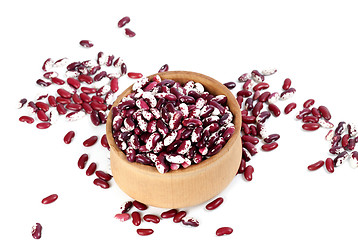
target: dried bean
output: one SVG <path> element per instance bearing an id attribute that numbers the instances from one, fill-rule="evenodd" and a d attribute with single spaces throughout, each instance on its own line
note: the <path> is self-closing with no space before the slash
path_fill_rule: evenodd
<path id="1" fill-rule="evenodd" d="M 291 80 L 288 78 L 287 77 L 284 81 L 282 88 L 284 90 L 288 90 L 291 86 Z"/>
<path id="2" fill-rule="evenodd" d="M 313 131 L 317 130 L 320 126 L 320 124 L 316 123 L 306 123 L 302 125 L 302 128 L 307 131 Z"/>
<path id="3" fill-rule="evenodd" d="M 248 167 L 247 165 L 244 172 L 244 176 L 247 181 L 251 181 L 252 179 L 252 175 L 254 171 L 254 169 L 250 164 Z"/>
<path id="4" fill-rule="evenodd" d="M 26 116 L 21 116 L 19 119 L 20 122 L 25 122 L 29 124 L 31 124 L 35 121 L 34 120 L 32 117 Z"/>
<path id="5" fill-rule="evenodd" d="M 187 214 L 186 211 L 180 211 L 177 213 L 176 214 L 173 219 L 173 222 L 177 223 L 181 222 L 181 221 L 186 215 Z"/>
<path id="6" fill-rule="evenodd" d="M 108 189 L 109 187 L 109 186 L 108 182 L 100 178 L 95 178 L 93 182 L 95 186 L 96 185 L 99 186 L 104 189 Z"/>
<path id="7" fill-rule="evenodd" d="M 291 103 L 287 105 L 284 110 L 285 114 L 289 114 L 292 110 L 296 108 L 297 104 L 295 103 Z"/>
<path id="8" fill-rule="evenodd" d="M 134 212 L 133 211 L 131 215 L 132 219 L 132 223 L 136 226 L 139 226 L 141 223 L 141 217 L 139 212 L 135 211 Z"/>
<path id="9" fill-rule="evenodd" d="M 113 217 L 115 218 L 122 222 L 126 221 L 130 219 L 130 215 L 127 213 L 119 213 L 121 214 L 117 214 Z"/>
<path id="10" fill-rule="evenodd" d="M 176 209 L 172 209 L 161 213 L 161 218 L 170 218 L 174 217 L 177 213 L 178 211 Z"/>
<path id="11" fill-rule="evenodd" d="M 147 205 L 144 204 L 140 202 L 135 200 L 134 202 L 133 200 L 133 206 L 137 208 L 137 209 L 142 211 L 147 209 L 148 208 Z"/>
<path id="12" fill-rule="evenodd" d="M 82 154 L 78 161 L 78 166 L 80 169 L 84 169 L 85 166 L 88 160 L 88 155 L 86 154 Z"/>
<path id="13" fill-rule="evenodd" d="M 328 172 L 333 173 L 334 171 L 334 162 L 331 158 L 327 158 L 325 162 L 325 165 Z"/>
<path id="14" fill-rule="evenodd" d="M 145 216 L 144 214 L 143 220 L 145 220 L 147 222 L 151 222 L 156 224 L 160 222 L 160 218 L 158 216 L 151 214 L 146 214 Z"/>
<path id="15" fill-rule="evenodd" d="M 313 99 L 309 99 L 305 101 L 303 105 L 304 108 L 308 108 L 312 106 L 315 102 L 315 100 Z"/>
<path id="16" fill-rule="evenodd" d="M 136 230 L 138 234 L 138 235 L 145 236 L 150 235 L 155 231 L 151 229 L 138 229 Z"/>
<path id="17" fill-rule="evenodd" d="M 205 208 L 208 210 L 213 210 L 220 206 L 223 202 L 225 200 L 221 197 L 219 197 L 207 204 Z"/>
<path id="18" fill-rule="evenodd" d="M 87 139 L 83 142 L 83 146 L 88 147 L 92 146 L 97 142 L 98 138 L 97 136 L 93 136 Z"/>
<path id="19" fill-rule="evenodd" d="M 44 199 L 43 198 L 41 202 L 43 203 L 41 204 L 48 204 L 52 203 L 57 200 L 58 196 L 57 194 L 53 194 L 51 195 L 50 195 L 46 197 Z"/>
<path id="20" fill-rule="evenodd" d="M 233 231 L 234 230 L 230 227 L 222 227 L 216 230 L 216 235 L 219 236 L 226 235 L 230 235 Z"/>
<path id="21" fill-rule="evenodd" d="M 324 165 L 325 162 L 321 160 L 317 162 L 308 166 L 308 170 L 310 171 L 314 171 L 320 168 Z"/>
<path id="22" fill-rule="evenodd" d="M 268 105 L 268 109 L 273 113 L 275 117 L 278 117 L 281 113 L 280 109 L 274 104 L 273 105 L 272 103 Z"/>
<path id="23" fill-rule="evenodd" d="M 229 82 L 222 84 L 228 88 L 228 89 L 232 89 L 236 87 L 236 83 L 234 82 Z"/>
<path id="24" fill-rule="evenodd" d="M 32 227 L 32 237 L 35 239 L 39 239 L 41 238 L 42 226 L 40 223 L 36 223 L 36 225 Z"/>
<path id="25" fill-rule="evenodd" d="M 321 114 L 326 120 L 330 120 L 331 119 L 331 115 L 327 107 L 323 106 L 319 106 L 318 109 Z"/>

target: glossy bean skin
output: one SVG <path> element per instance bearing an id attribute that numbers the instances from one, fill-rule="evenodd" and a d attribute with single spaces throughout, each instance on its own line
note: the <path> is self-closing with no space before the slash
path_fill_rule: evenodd
<path id="1" fill-rule="evenodd" d="M 272 134 L 268 135 L 265 139 L 264 137 L 264 142 L 267 143 L 272 143 L 273 141 L 277 141 L 280 137 L 280 135 L 278 134 Z"/>
<path id="2" fill-rule="evenodd" d="M 117 24 L 119 28 L 121 28 L 126 25 L 126 24 L 130 22 L 130 18 L 127 16 L 123 17 L 123 18 L 119 20 L 118 24 Z"/>
<path id="3" fill-rule="evenodd" d="M 150 229 L 138 229 L 136 230 L 138 234 L 138 235 L 145 236 L 153 234 L 154 230 Z"/>
<path id="4" fill-rule="evenodd" d="M 315 100 L 313 99 L 309 99 L 305 101 L 303 105 L 304 108 L 308 108 L 312 106 L 315 102 Z"/>
<path id="5" fill-rule="evenodd" d="M 87 139 L 83 142 L 83 146 L 88 147 L 92 146 L 97 142 L 98 138 L 97 136 L 93 136 Z"/>
<path id="6" fill-rule="evenodd" d="M 233 231 L 234 230 L 230 227 L 222 227 L 216 230 L 216 234 L 217 236 L 230 235 Z"/>
<path id="7" fill-rule="evenodd" d="M 236 87 L 236 83 L 234 82 L 229 82 L 222 84 L 228 88 L 228 89 L 232 89 Z"/>
<path id="8" fill-rule="evenodd" d="M 69 131 L 64 137 L 64 143 L 66 144 L 70 144 L 75 135 L 75 132 L 73 131 Z"/>
<path id="9" fill-rule="evenodd" d="M 32 227 L 32 237 L 35 239 L 40 239 L 41 237 L 42 229 L 42 225 L 40 223 L 36 223 L 36 225 Z"/>
<path id="10" fill-rule="evenodd" d="M 139 210 L 143 211 L 147 209 L 148 207 L 148 206 L 140 202 L 135 200 L 134 202 L 133 200 L 133 206 L 135 207 Z"/>
<path id="11" fill-rule="evenodd" d="M 288 90 L 291 86 L 291 79 L 287 78 L 284 80 L 284 82 L 282 88 L 284 90 Z"/>
<path id="12" fill-rule="evenodd" d="M 274 142 L 270 143 L 264 144 L 261 146 L 262 150 L 267 151 L 271 151 L 277 148 L 278 146 L 277 142 Z"/>
<path id="13" fill-rule="evenodd" d="M 143 220 L 147 222 L 151 222 L 156 224 L 160 222 L 160 218 L 158 216 L 151 214 L 146 214 L 145 216 L 144 214 Z"/>
<path id="14" fill-rule="evenodd" d="M 170 218 L 174 217 L 177 213 L 178 211 L 175 209 L 171 209 L 167 211 L 161 213 L 161 218 Z"/>
<path id="15" fill-rule="evenodd" d="M 307 131 L 314 131 L 318 129 L 319 129 L 320 125 L 321 124 L 315 123 L 306 123 L 302 125 L 302 128 Z"/>
<path id="16" fill-rule="evenodd" d="M 287 105 L 284 110 L 285 114 L 289 114 L 291 111 L 297 107 L 297 104 L 295 103 L 291 103 Z"/>
<path id="17" fill-rule="evenodd" d="M 32 117 L 26 116 L 21 116 L 19 119 L 20 122 L 25 122 L 29 124 L 31 124 L 35 121 L 34 120 Z"/>
<path id="18" fill-rule="evenodd" d="M 224 199 L 221 197 L 219 197 L 215 199 L 214 200 L 207 204 L 205 208 L 208 210 L 213 210 L 217 208 L 223 203 Z"/>
<path id="19" fill-rule="evenodd" d="M 181 222 L 182 218 L 184 218 L 186 215 L 187 214 L 186 211 L 179 211 L 175 216 L 174 215 L 173 222 L 177 223 Z"/>
<path id="20" fill-rule="evenodd" d="M 323 117 L 324 118 L 327 120 L 330 120 L 331 119 L 331 115 L 330 112 L 327 107 L 323 106 L 319 106 L 318 109 L 321 114 Z"/>
<path id="21" fill-rule="evenodd" d="M 48 204 L 52 203 L 58 199 L 58 195 L 56 194 L 52 194 L 52 195 L 47 196 L 49 197 L 45 197 L 43 200 L 42 198 L 42 202 L 41 200 L 42 204 Z"/>
<path id="22" fill-rule="evenodd" d="M 89 166 L 86 171 L 86 175 L 89 176 L 90 176 L 96 171 L 97 165 L 96 163 L 92 162 Z"/>
<path id="23" fill-rule="evenodd" d="M 141 217 L 139 212 L 135 211 L 133 213 L 132 211 L 131 218 L 132 216 L 132 221 L 133 225 L 138 226 L 141 224 Z"/>
<path id="24" fill-rule="evenodd" d="M 269 104 L 268 109 L 272 112 L 275 117 L 278 117 L 281 113 L 280 109 L 274 104 Z"/>
<path id="25" fill-rule="evenodd" d="M 243 135 L 242 137 L 242 141 L 245 142 L 249 142 L 256 145 L 257 144 L 259 143 L 259 139 L 255 137 L 248 135 Z"/>
<path id="26" fill-rule="evenodd" d="M 104 180 L 105 181 L 110 181 L 112 178 L 113 177 L 109 174 L 99 170 L 95 172 L 96 176 L 99 178 Z"/>
<path id="27" fill-rule="evenodd" d="M 250 165 L 246 167 L 244 172 L 244 176 L 247 181 L 251 181 L 252 179 L 252 175 L 254 171 L 254 168 Z"/>
<path id="28" fill-rule="evenodd" d="M 325 163 L 325 162 L 321 160 L 308 166 L 308 170 L 310 171 L 314 171 L 322 167 Z"/>
<path id="29" fill-rule="evenodd" d="M 100 178 L 96 178 L 93 182 L 95 185 L 99 186 L 104 189 L 108 189 L 109 187 L 108 181 L 107 183 L 105 180 L 104 180 Z"/>
<path id="30" fill-rule="evenodd" d="M 329 158 L 327 158 L 325 162 L 325 165 L 328 172 L 333 173 L 334 171 L 334 163 L 333 159 Z"/>
<path id="31" fill-rule="evenodd" d="M 84 169 L 85 166 L 89 158 L 87 154 L 82 154 L 79 159 L 78 162 L 78 166 L 80 169 Z"/>

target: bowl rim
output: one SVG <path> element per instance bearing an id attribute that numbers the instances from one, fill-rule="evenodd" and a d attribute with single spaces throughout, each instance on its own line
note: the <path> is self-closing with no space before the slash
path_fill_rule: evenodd
<path id="1" fill-rule="evenodd" d="M 135 162 L 129 162 L 124 153 L 115 143 L 112 131 L 112 121 L 113 123 L 112 111 L 113 107 L 117 106 L 121 99 L 131 93 L 133 84 L 131 85 L 121 93 L 113 103 L 107 118 L 106 129 L 106 134 L 107 140 L 110 146 L 110 150 L 115 152 L 125 164 L 130 164 L 140 172 L 157 177 L 166 178 L 171 178 L 179 175 L 182 176 L 188 174 L 197 173 L 203 171 L 208 167 L 215 165 L 215 162 L 219 161 L 224 154 L 225 150 L 233 146 L 235 141 L 240 137 L 241 125 L 241 111 L 236 99 L 229 89 L 220 82 L 210 77 L 203 74 L 189 71 L 167 71 L 154 74 L 147 77 L 151 80 L 154 76 L 159 75 L 163 79 L 171 79 L 177 81 L 171 77 L 172 74 L 176 75 L 180 74 L 182 78 L 187 77 L 189 82 L 191 80 L 197 83 L 197 81 L 190 79 L 194 76 L 204 79 L 217 85 L 226 97 L 228 102 L 230 101 L 232 106 L 229 107 L 234 117 L 233 119 L 233 123 L 235 127 L 235 131 L 229 140 L 225 145 L 218 153 L 203 161 L 197 164 L 193 164 L 187 168 L 180 168 L 177 170 L 171 170 L 163 174 L 159 173 L 155 167 Z M 205 84 L 201 84 L 205 87 Z"/>

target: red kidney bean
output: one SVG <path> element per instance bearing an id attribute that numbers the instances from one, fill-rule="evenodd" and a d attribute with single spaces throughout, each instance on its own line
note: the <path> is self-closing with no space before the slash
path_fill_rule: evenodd
<path id="1" fill-rule="evenodd" d="M 78 166 L 80 169 L 84 169 L 85 166 L 88 160 L 88 155 L 86 154 L 82 154 L 78 161 Z"/>
<path id="2" fill-rule="evenodd" d="M 59 103 L 63 104 L 67 104 L 71 103 L 71 99 L 68 99 L 60 97 L 56 97 L 56 101 Z"/>
<path id="3" fill-rule="evenodd" d="M 252 179 L 252 175 L 254 171 L 254 169 L 250 164 L 248 167 L 247 165 L 244 172 L 244 176 L 247 181 L 251 181 Z"/>
<path id="4" fill-rule="evenodd" d="M 97 136 L 93 136 L 87 139 L 83 142 L 83 146 L 88 147 L 92 146 L 97 142 L 98 138 Z"/>
<path id="5" fill-rule="evenodd" d="M 91 101 L 91 97 L 90 97 L 85 93 L 80 93 L 80 95 L 79 95 L 81 99 L 82 100 L 84 101 L 82 102 L 90 103 Z"/>
<path id="6" fill-rule="evenodd" d="M 134 72 L 128 72 L 127 75 L 129 78 L 136 79 L 141 78 L 144 76 L 140 73 Z"/>
<path id="7" fill-rule="evenodd" d="M 244 173 L 246 166 L 246 161 L 243 159 L 241 159 L 241 162 L 239 167 L 238 170 L 237 174 L 241 174 Z"/>
<path id="8" fill-rule="evenodd" d="M 281 113 L 280 109 L 274 104 L 269 104 L 268 107 L 269 110 L 273 113 L 275 117 L 278 117 Z"/>
<path id="9" fill-rule="evenodd" d="M 45 122 L 48 121 L 48 118 L 46 114 L 43 110 L 39 109 L 36 113 L 37 114 L 37 118 L 41 121 Z"/>
<path id="10" fill-rule="evenodd" d="M 131 215 L 132 219 L 132 223 L 136 226 L 139 226 L 141 223 L 141 217 L 139 212 L 135 211 L 134 212 L 133 211 Z"/>
<path id="11" fill-rule="evenodd" d="M 120 221 L 122 222 L 126 221 L 130 219 L 130 215 L 127 213 L 119 213 L 121 214 L 116 214 L 114 217 Z"/>
<path id="12" fill-rule="evenodd" d="M 177 213 L 178 211 L 175 209 L 171 209 L 167 211 L 161 213 L 161 218 L 170 218 L 174 217 Z"/>
<path id="13" fill-rule="evenodd" d="M 264 144 L 261 146 L 262 150 L 267 151 L 271 151 L 277 148 L 278 146 L 277 142 L 274 142 L 270 143 Z"/>
<path id="14" fill-rule="evenodd" d="M 242 121 L 247 124 L 251 124 L 256 122 L 256 117 L 254 116 L 242 116 Z"/>
<path id="15" fill-rule="evenodd" d="M 252 125 L 249 126 L 250 132 L 250 134 L 253 136 L 257 136 L 257 130 L 256 126 Z"/>
<path id="16" fill-rule="evenodd" d="M 94 46 L 92 42 L 88 40 L 81 40 L 79 44 L 84 47 L 86 48 L 90 48 Z"/>
<path id="17" fill-rule="evenodd" d="M 291 103 L 287 105 L 284 110 L 285 114 L 289 114 L 291 111 L 297 107 L 297 104 L 295 103 Z"/>
<path id="18" fill-rule="evenodd" d="M 41 102 L 36 102 L 36 104 L 35 104 L 37 108 L 38 108 L 44 111 L 45 112 L 47 112 L 49 109 L 49 105 L 45 103 Z"/>
<path id="19" fill-rule="evenodd" d="M 43 203 L 41 204 L 48 204 L 52 203 L 57 200 L 58 196 L 57 194 L 53 194 L 51 195 L 50 195 L 46 197 L 44 199 L 43 198 L 41 202 Z"/>
<path id="20" fill-rule="evenodd" d="M 241 90 L 237 92 L 237 97 L 241 96 L 244 97 L 248 97 L 252 95 L 252 92 L 248 90 Z"/>
<path id="21" fill-rule="evenodd" d="M 176 214 L 173 219 L 173 222 L 177 223 L 181 222 L 181 221 L 186 215 L 187 214 L 186 211 L 180 211 L 177 213 Z"/>
<path id="22" fill-rule="evenodd" d="M 34 120 L 32 117 L 26 116 L 21 116 L 19 119 L 20 122 L 25 122 L 29 124 L 31 124 L 35 121 Z"/>
<path id="23" fill-rule="evenodd" d="M 258 145 L 259 140 L 258 138 L 248 135 L 243 135 L 242 138 L 243 141 L 246 142 L 251 142 L 251 143 L 256 145 L 257 143 Z"/>
<path id="24" fill-rule="evenodd" d="M 305 108 L 299 112 L 297 116 L 296 114 L 296 118 L 299 119 L 304 119 L 302 118 L 310 114 L 311 112 L 311 110 L 307 108 Z"/>
<path id="25" fill-rule="evenodd" d="M 64 140 L 65 144 L 70 144 L 75 135 L 75 132 L 74 131 L 70 131 L 64 136 Z"/>
<path id="26" fill-rule="evenodd" d="M 317 162 L 308 166 L 308 170 L 310 171 L 314 171 L 320 168 L 324 165 L 325 162 L 321 160 Z"/>
<path id="27" fill-rule="evenodd" d="M 323 106 L 320 106 L 319 105 L 318 110 L 321 114 L 323 117 L 324 118 L 327 120 L 330 120 L 331 119 L 331 115 L 327 107 Z"/>
<path id="28" fill-rule="evenodd" d="M 80 62 L 74 62 L 70 63 L 67 67 L 68 72 L 69 71 L 73 71 L 77 70 L 78 67 L 82 65 L 82 63 Z"/>
<path id="29" fill-rule="evenodd" d="M 98 186 L 99 186 L 104 189 L 108 189 L 109 187 L 108 181 L 107 183 L 105 180 L 99 178 L 95 178 L 97 179 L 94 179 L 93 183 Z"/>
<path id="30" fill-rule="evenodd" d="M 134 202 L 133 200 L 133 206 L 137 208 L 137 209 L 142 211 L 147 209 L 148 208 L 147 205 L 144 204 L 140 202 L 135 200 Z"/>
<path id="31" fill-rule="evenodd" d="M 82 109 L 82 105 L 81 104 L 69 103 L 68 105 L 67 103 L 65 107 L 70 110 L 77 111 L 81 110 Z"/>
<path id="32" fill-rule="evenodd" d="M 74 88 L 76 89 L 80 88 L 81 84 L 77 79 L 72 78 L 68 78 L 67 81 L 68 85 L 69 85 Z"/>
<path id="33" fill-rule="evenodd" d="M 245 148 L 243 148 L 242 151 L 242 159 L 246 162 L 250 161 L 252 158 L 252 156 L 249 151 Z"/>
<path id="34" fill-rule="evenodd" d="M 56 107 L 57 110 L 60 115 L 63 115 L 67 113 L 67 111 L 64 106 L 60 103 L 58 103 Z"/>
<path id="35" fill-rule="evenodd" d="M 312 106 L 315 102 L 315 100 L 313 99 L 309 99 L 305 101 L 303 105 L 304 108 L 308 108 Z"/>
<path id="36" fill-rule="evenodd" d="M 36 225 L 32 227 L 32 237 L 35 239 L 39 239 L 41 238 L 42 226 L 40 223 L 36 223 Z"/>
<path id="37" fill-rule="evenodd" d="M 143 220 L 147 222 L 151 222 L 156 224 L 160 222 L 160 218 L 158 216 L 151 214 L 146 214 L 145 216 L 144 214 Z"/>
<path id="38" fill-rule="evenodd" d="M 302 121 L 305 123 L 318 123 L 319 119 L 317 117 L 313 116 L 307 116 L 303 117 Z"/>
<path id="39" fill-rule="evenodd" d="M 302 125 L 302 128 L 307 131 L 314 131 L 318 129 L 319 129 L 320 125 L 321 124 L 315 123 L 306 123 Z"/>
<path id="40" fill-rule="evenodd" d="M 56 77 L 52 78 L 51 79 L 52 83 L 59 85 L 61 85 L 65 84 L 65 81 Z"/>
<path id="41" fill-rule="evenodd" d="M 242 124 L 242 129 L 244 133 L 248 135 L 249 133 L 250 135 L 250 129 L 248 125 L 244 122 Z"/>
<path id="42" fill-rule="evenodd" d="M 284 81 L 283 86 L 282 85 L 283 90 L 288 90 L 291 86 L 291 80 L 288 78 L 287 77 Z"/>
<path id="43" fill-rule="evenodd" d="M 280 135 L 278 134 L 271 134 L 269 135 L 265 138 L 264 139 L 265 142 L 268 143 L 272 143 L 273 141 L 277 141 L 280 137 Z"/>
<path id="44" fill-rule="evenodd" d="M 334 162 L 331 158 L 327 158 L 325 162 L 326 168 L 328 172 L 333 173 L 334 171 Z"/>
<path id="45" fill-rule="evenodd" d="M 150 235 L 155 231 L 151 229 L 138 229 L 136 230 L 138 234 L 138 235 L 145 236 Z"/>
<path id="46" fill-rule="evenodd" d="M 245 106 L 246 110 L 251 111 L 252 110 L 254 106 L 253 105 L 253 99 L 251 98 L 247 98 L 245 102 Z"/>
<path id="47" fill-rule="evenodd" d="M 261 82 L 259 83 L 253 87 L 254 92 L 255 91 L 258 91 L 263 90 L 269 88 L 269 84 L 264 82 Z"/>
<path id="48" fill-rule="evenodd" d="M 85 75 L 79 75 L 78 78 L 79 81 L 82 82 L 87 82 L 85 83 L 89 84 L 93 83 L 93 78 L 91 76 Z"/>
<path id="49" fill-rule="evenodd" d="M 256 116 L 257 117 L 262 109 L 263 107 L 263 103 L 261 102 L 257 102 L 254 107 L 252 111 L 253 116 Z"/>
<path id="50" fill-rule="evenodd" d="M 230 235 L 233 231 L 234 230 L 230 227 L 222 227 L 216 230 L 216 235 L 219 236 L 226 235 Z"/>
<path id="51" fill-rule="evenodd" d="M 104 180 L 105 181 L 110 181 L 112 178 L 113 177 L 109 174 L 99 170 L 95 172 L 96 176 L 99 178 Z"/>
<path id="52" fill-rule="evenodd" d="M 98 90 L 95 88 L 85 87 L 81 87 L 81 91 L 84 93 L 89 94 L 94 93 Z M 81 94 L 80 95 L 81 97 Z"/>
<path id="53" fill-rule="evenodd" d="M 311 109 L 311 111 L 312 115 L 318 118 L 321 118 L 322 116 L 318 109 L 314 107 Z"/>
<path id="54" fill-rule="evenodd" d="M 89 166 L 86 171 L 86 175 L 89 176 L 90 176 L 96 171 L 97 165 L 95 162 L 92 162 Z"/>
<path id="55" fill-rule="evenodd" d="M 92 122 L 94 126 L 99 126 L 101 121 L 100 120 L 99 116 L 98 111 L 92 111 L 90 115 L 91 122 Z"/>
<path id="56" fill-rule="evenodd" d="M 243 96 L 238 96 L 236 99 L 238 104 L 241 110 L 242 107 L 243 97 Z"/>
<path id="57" fill-rule="evenodd" d="M 72 96 L 72 94 L 66 90 L 62 88 L 61 88 L 57 90 L 57 92 L 61 97 L 66 98 L 71 98 Z"/>
<path id="58" fill-rule="evenodd" d="M 118 85 L 118 78 L 113 78 L 111 81 L 110 85 L 111 89 L 113 92 L 117 92 L 119 88 Z"/>
<path id="59" fill-rule="evenodd" d="M 232 89 L 236 87 L 236 83 L 234 82 L 229 82 L 222 84 L 228 88 L 228 89 Z"/>
<path id="60" fill-rule="evenodd" d="M 105 133 L 101 138 L 101 145 L 105 148 L 109 149 L 109 146 L 106 135 Z"/>
<path id="61" fill-rule="evenodd" d="M 51 123 L 47 122 L 42 122 L 44 123 L 39 123 L 35 126 L 39 129 L 46 129 L 50 127 L 51 125 Z"/>
<path id="62" fill-rule="evenodd" d="M 75 104 L 82 104 L 83 102 L 81 98 L 80 98 L 78 94 L 74 93 L 72 96 L 72 99 Z"/>
<path id="63" fill-rule="evenodd" d="M 119 20 L 118 25 L 119 28 L 121 28 L 126 25 L 126 24 L 130 22 L 130 18 L 127 16 L 123 17 L 123 18 Z"/>
<path id="64" fill-rule="evenodd" d="M 56 98 L 54 96 L 50 95 L 49 97 L 48 95 L 48 102 L 50 106 L 55 107 L 57 106 Z"/>
<path id="65" fill-rule="evenodd" d="M 221 197 L 219 197 L 209 203 L 207 204 L 205 208 L 208 210 L 213 210 L 217 208 L 223 203 L 224 199 Z"/>
<path id="66" fill-rule="evenodd" d="M 271 93 L 267 91 L 265 92 L 264 92 L 259 96 L 258 101 L 262 102 L 266 102 L 268 99 L 268 98 L 271 94 Z"/>

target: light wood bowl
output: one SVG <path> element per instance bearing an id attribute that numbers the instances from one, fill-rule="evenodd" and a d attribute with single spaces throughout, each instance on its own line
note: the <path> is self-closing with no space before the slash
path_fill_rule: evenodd
<path id="1" fill-rule="evenodd" d="M 240 134 L 241 124 L 241 114 L 240 109 L 235 98 L 229 90 L 219 82 L 207 76 L 195 72 L 179 71 L 170 71 L 166 72 L 158 73 L 162 79 L 172 79 L 182 84 L 190 80 L 203 84 L 206 90 L 215 95 L 221 94 L 226 95 L 228 99 L 227 103 L 234 117 L 235 132 L 219 153 L 197 164 L 193 164 L 187 168 L 160 174 L 155 167 L 145 165 L 134 162 L 130 162 L 126 159 L 126 155 L 121 151 L 115 143 L 112 133 L 112 111 L 109 113 L 106 128 L 106 133 L 110 149 L 111 168 L 114 180 L 121 189 L 132 198 L 139 201 L 152 206 L 164 208 L 180 208 L 192 206 L 202 203 L 214 197 L 222 191 L 232 180 L 236 174 L 241 162 L 242 147 Z M 131 93 L 132 86 L 130 86 L 118 97 L 112 106 L 117 106 L 123 97 Z M 151 79 L 157 74 L 147 77 Z"/>

